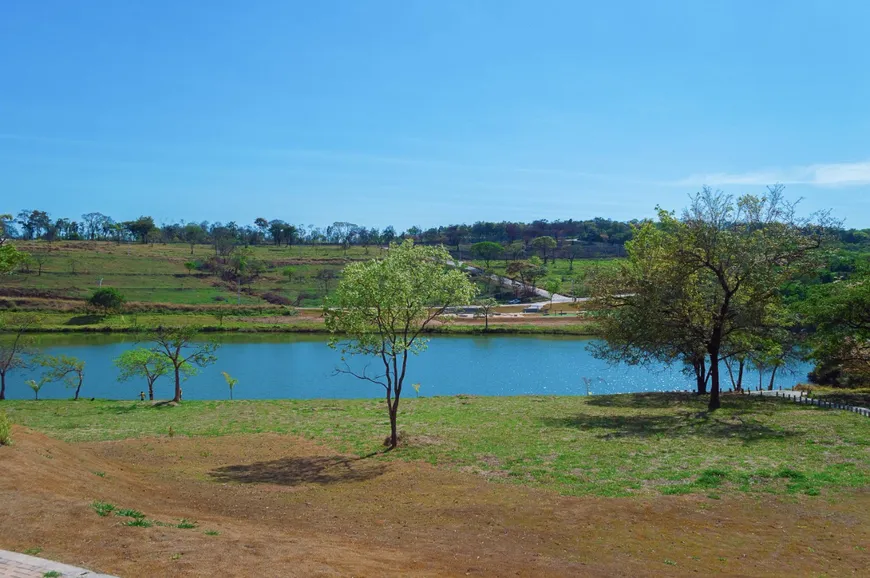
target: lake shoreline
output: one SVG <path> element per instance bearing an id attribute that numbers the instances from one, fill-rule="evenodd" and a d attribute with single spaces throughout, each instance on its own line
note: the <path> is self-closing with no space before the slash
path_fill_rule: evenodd
<path id="1" fill-rule="evenodd" d="M 548 325 L 531 323 L 527 324 L 501 324 L 491 323 L 488 329 L 478 324 L 451 324 L 428 328 L 424 333 L 430 335 L 542 335 L 595 336 L 599 333 L 592 324 Z M 165 326 L 169 327 L 182 326 L 195 326 L 200 333 L 219 334 L 310 334 L 330 335 L 329 331 L 320 324 L 300 325 L 278 325 L 268 326 L 245 324 L 223 326 L 190 324 L 185 323 L 177 324 L 169 322 Z M 27 334 L 132 334 L 155 330 L 160 324 L 129 326 L 91 325 L 83 326 L 67 326 L 45 325 L 26 330 Z M 0 328 L 0 334 L 10 334 L 15 332 Z"/>

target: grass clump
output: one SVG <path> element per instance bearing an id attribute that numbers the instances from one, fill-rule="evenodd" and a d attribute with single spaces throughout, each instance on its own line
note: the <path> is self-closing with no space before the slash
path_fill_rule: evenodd
<path id="1" fill-rule="evenodd" d="M 112 504 L 108 503 L 99 501 L 94 501 L 91 505 L 92 508 L 99 516 L 104 517 L 109 516 L 117 508 Z"/>
<path id="2" fill-rule="evenodd" d="M 204 533 L 205 535 L 210 536 L 219 536 L 220 534 L 220 532 L 215 530 L 205 530 Z"/>
<path id="3" fill-rule="evenodd" d="M 133 509 L 120 509 L 116 511 L 116 515 L 122 517 L 128 517 L 136 519 L 141 519 L 145 518 L 145 514 L 143 512 Z"/>
<path id="4" fill-rule="evenodd" d="M 43 573 L 43 578 L 58 578 L 62 577 L 62 573 L 58 571 L 54 570 Z"/>
<path id="5" fill-rule="evenodd" d="M 153 522 L 144 518 L 134 518 L 127 521 L 123 522 L 123 525 L 133 527 L 139 527 L 148 528 L 154 526 Z"/>
<path id="6" fill-rule="evenodd" d="M 11 445 L 12 441 L 11 432 L 11 425 L 9 421 L 7 414 L 5 410 L 0 410 L 0 446 Z"/>
<path id="7" fill-rule="evenodd" d="M 186 519 L 182 519 L 177 525 L 176 527 L 180 529 L 193 529 L 197 528 L 197 523 L 194 521 L 190 521 Z"/>

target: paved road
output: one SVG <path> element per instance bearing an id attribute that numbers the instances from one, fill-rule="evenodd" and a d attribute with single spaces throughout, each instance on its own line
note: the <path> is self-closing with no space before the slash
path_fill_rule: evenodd
<path id="1" fill-rule="evenodd" d="M 556 303 L 574 302 L 576 300 L 572 297 L 558 294 L 553 294 L 551 300 L 551 294 L 545 290 L 535 287 L 527 287 L 527 289 L 539 296 Z M 512 288 L 518 287 L 522 289 L 523 285 L 519 282 L 505 277 L 493 274 L 492 273 L 489 277 L 504 286 Z M 477 274 L 486 274 L 483 270 L 469 265 L 465 265 L 465 270 Z M 463 267 L 463 262 L 456 263 L 452 261 L 448 263 L 452 266 Z M 579 302 L 586 301 L 588 298 L 577 298 L 576 301 Z"/>
<path id="2" fill-rule="evenodd" d="M 111 576 L 92 572 L 88 570 L 36 557 L 3 550 L 0 550 L 0 578 L 42 578 L 48 572 L 59 572 L 62 577 L 67 578 L 116 578 Z"/>

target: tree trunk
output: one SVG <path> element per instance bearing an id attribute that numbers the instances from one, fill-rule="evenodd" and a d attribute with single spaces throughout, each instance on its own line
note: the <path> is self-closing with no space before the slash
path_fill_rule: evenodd
<path id="1" fill-rule="evenodd" d="M 173 401 L 177 403 L 181 401 L 182 393 L 180 383 L 179 367 L 175 367 L 175 395 Z"/>
<path id="2" fill-rule="evenodd" d="M 743 388 L 742 387 L 742 381 L 744 372 L 745 364 L 745 359 L 741 359 L 739 363 L 738 373 L 738 377 L 736 386 L 736 390 L 742 392 Z"/>
<path id="3" fill-rule="evenodd" d="M 773 390 L 774 386 L 775 377 L 778 367 L 776 364 L 773 368 L 771 375 L 770 382 L 769 380 L 768 390 Z"/>
<path id="4" fill-rule="evenodd" d="M 719 360 L 719 353 L 718 348 L 715 348 L 715 352 L 711 347 L 710 356 L 710 373 L 711 377 L 710 398 L 708 406 L 708 411 L 714 411 L 721 407 L 720 397 Z"/>
<path id="5" fill-rule="evenodd" d="M 697 393 L 699 395 L 706 395 L 706 387 L 707 373 L 703 357 L 693 363 L 696 375 Z"/>
<path id="6" fill-rule="evenodd" d="M 2 401 L 6 399 L 5 392 L 6 388 L 6 384 L 5 377 L 6 379 L 5 372 L 1 374 L 0 375 L 0 401 Z"/>
<path id="7" fill-rule="evenodd" d="M 153 401 L 154 400 L 154 396 L 153 387 L 154 380 L 149 380 L 148 384 L 149 396 L 149 401 Z"/>
<path id="8" fill-rule="evenodd" d="M 391 408 L 389 413 L 390 417 L 391 434 L 390 435 L 390 449 L 396 448 L 398 443 L 397 432 L 397 411 Z"/>
<path id="9" fill-rule="evenodd" d="M 82 386 L 83 378 L 80 377 L 79 380 L 77 387 L 75 391 L 74 401 L 77 401 L 79 398 L 80 390 Z"/>
<path id="10" fill-rule="evenodd" d="M 488 324 L 489 312 L 487 311 L 485 311 L 485 331 L 488 331 Z"/>

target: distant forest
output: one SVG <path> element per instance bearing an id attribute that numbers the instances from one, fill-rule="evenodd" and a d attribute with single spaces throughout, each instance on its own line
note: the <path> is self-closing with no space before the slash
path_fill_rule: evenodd
<path id="1" fill-rule="evenodd" d="M 424 229 L 415 226 L 399 232 L 392 225 L 381 229 L 345 222 L 335 222 L 327 226 L 292 224 L 280 219 L 257 218 L 252 224 L 212 222 L 182 222 L 157 224 L 151 216 L 143 216 L 131 221 L 116 221 L 112 217 L 96 212 L 82 214 L 79 219 L 54 218 L 46 211 L 27 209 L 0 217 L 0 233 L 7 237 L 29 240 L 39 239 L 51 242 L 58 240 L 97 240 L 118 242 L 212 244 L 218 249 L 223 246 L 254 245 L 334 244 L 339 245 L 384 245 L 399 239 L 410 238 L 424 244 L 442 244 L 457 251 L 465 245 L 489 241 L 507 245 L 518 242 L 528 245 L 533 239 L 546 236 L 554 238 L 558 247 L 587 247 L 589 255 L 578 256 L 623 255 L 625 242 L 632 238 L 633 226 L 641 222 L 636 220 L 626 222 L 602 218 L 583 220 L 537 220 L 529 222 L 495 222 L 479 221 L 472 224 L 454 224 Z M 846 245 L 870 245 L 870 229 L 842 229 L 839 234 L 840 242 Z"/>

